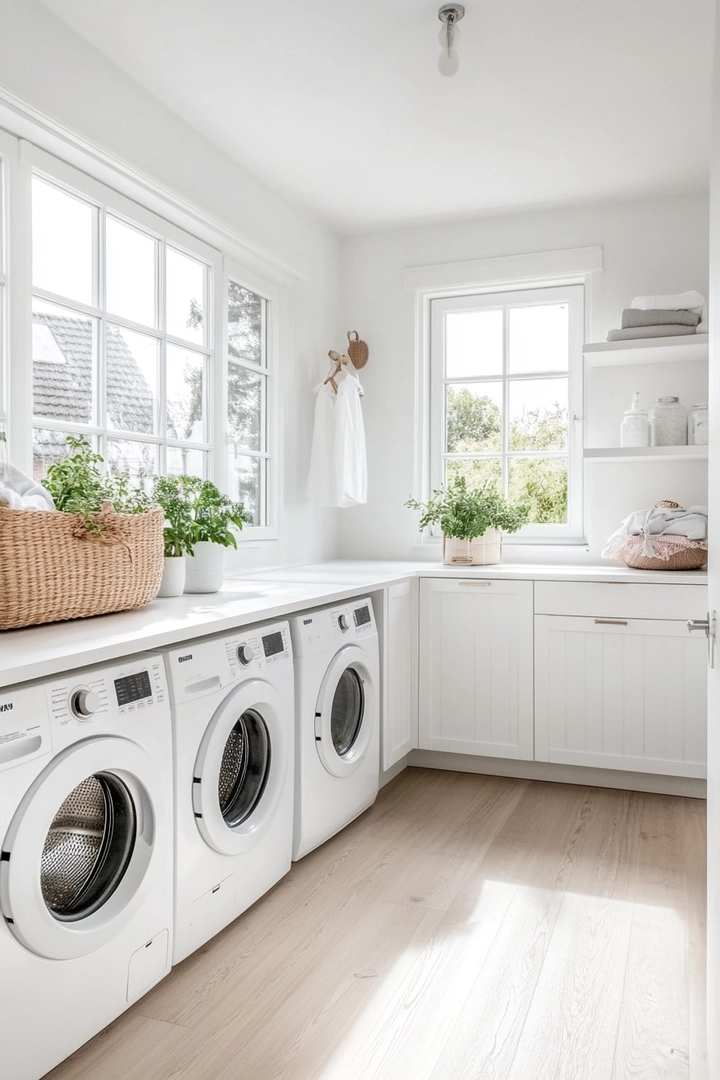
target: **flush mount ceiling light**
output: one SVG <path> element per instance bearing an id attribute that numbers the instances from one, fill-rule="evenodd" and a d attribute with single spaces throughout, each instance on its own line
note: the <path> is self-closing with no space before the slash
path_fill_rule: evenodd
<path id="1" fill-rule="evenodd" d="M 464 17 L 465 9 L 463 5 L 459 4 L 448 3 L 441 6 L 438 13 L 438 17 L 443 24 L 439 34 L 439 40 L 442 47 L 438 61 L 438 71 L 444 76 L 453 76 L 459 68 L 459 58 L 456 50 L 456 46 L 459 39 L 459 29 L 456 24 Z"/>

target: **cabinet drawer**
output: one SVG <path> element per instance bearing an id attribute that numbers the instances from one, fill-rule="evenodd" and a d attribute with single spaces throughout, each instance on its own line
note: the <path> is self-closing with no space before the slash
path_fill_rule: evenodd
<path id="1" fill-rule="evenodd" d="M 620 582 L 535 582 L 535 614 L 638 619 L 659 619 L 681 621 L 704 618 L 707 611 L 707 585 L 640 584 Z"/>

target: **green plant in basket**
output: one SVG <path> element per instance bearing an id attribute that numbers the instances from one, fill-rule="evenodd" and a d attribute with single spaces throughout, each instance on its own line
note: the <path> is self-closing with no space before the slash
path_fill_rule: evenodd
<path id="1" fill-rule="evenodd" d="M 506 533 L 517 532 L 528 520 L 530 510 L 529 506 L 509 502 L 490 481 L 479 488 L 468 489 L 466 477 L 459 476 L 454 478 L 440 488 L 434 490 L 430 499 L 424 503 L 412 498 L 404 504 L 408 507 L 422 512 L 419 524 L 421 529 L 438 524 L 445 536 L 468 541 L 481 537 L 489 529 L 496 529 Z"/>
<path id="2" fill-rule="evenodd" d="M 69 436 L 67 442 L 72 452 L 49 468 L 44 484 L 52 496 L 58 511 L 79 515 L 84 521 L 88 532 L 98 534 L 105 532 L 105 524 L 96 517 L 107 503 L 111 504 L 117 514 L 139 514 L 149 509 L 152 504 L 145 492 L 133 486 L 127 473 L 110 476 L 101 471 L 104 463 L 102 456 L 94 452 L 89 444 L 83 439 Z"/>

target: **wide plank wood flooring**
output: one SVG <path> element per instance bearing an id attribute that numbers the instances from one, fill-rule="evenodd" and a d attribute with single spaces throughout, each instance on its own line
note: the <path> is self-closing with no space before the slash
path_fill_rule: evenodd
<path id="1" fill-rule="evenodd" d="M 705 925 L 705 806 L 700 800 L 412 768 L 383 789 L 375 805 L 349 828 L 300 862 L 270 894 L 183 964 L 139 1003 L 52 1073 L 51 1080 L 677 1080 L 706 1080 L 704 1009 Z"/>

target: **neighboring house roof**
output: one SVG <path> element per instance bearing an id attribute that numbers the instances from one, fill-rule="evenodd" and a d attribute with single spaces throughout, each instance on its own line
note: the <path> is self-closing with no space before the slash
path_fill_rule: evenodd
<path id="1" fill-rule="evenodd" d="M 87 424 L 92 422 L 93 378 L 93 324 L 91 320 L 36 312 L 33 316 L 33 366 L 34 412 L 37 417 Z M 119 330 L 111 329 L 107 333 L 106 352 L 107 403 L 112 425 L 122 430 L 140 433 L 152 433 L 154 418 L 153 393 Z"/>

